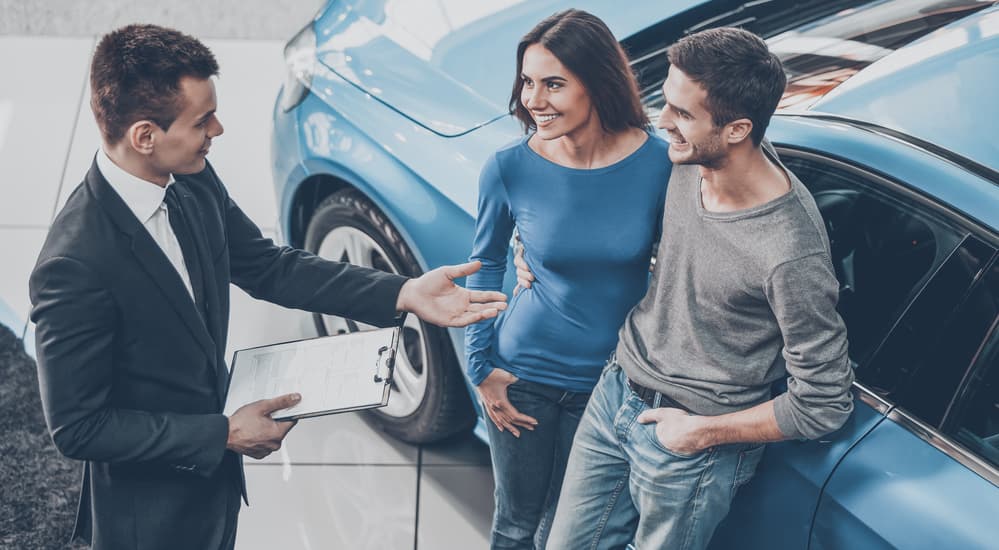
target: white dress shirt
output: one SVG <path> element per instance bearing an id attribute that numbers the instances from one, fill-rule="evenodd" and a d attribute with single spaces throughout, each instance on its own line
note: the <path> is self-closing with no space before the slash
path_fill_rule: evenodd
<path id="1" fill-rule="evenodd" d="M 101 148 L 96 155 L 98 169 L 113 189 L 118 194 L 151 236 L 177 271 L 193 301 L 193 291 L 188 270 L 185 263 L 181 247 L 169 222 L 167 206 L 164 201 L 166 188 L 132 175 L 117 166 Z M 166 187 L 175 183 L 172 175 Z"/>

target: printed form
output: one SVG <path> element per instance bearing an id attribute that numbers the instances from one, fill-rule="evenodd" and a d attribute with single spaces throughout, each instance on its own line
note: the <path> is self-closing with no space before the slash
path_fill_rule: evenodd
<path id="1" fill-rule="evenodd" d="M 392 363 L 399 338 L 399 328 L 390 328 L 284 343 L 237 351 L 234 358 L 224 414 L 228 417 L 240 407 L 251 402 L 296 392 L 301 394 L 302 400 L 294 407 L 275 412 L 272 416 L 276 419 L 300 418 L 384 406 L 387 402 Z"/>

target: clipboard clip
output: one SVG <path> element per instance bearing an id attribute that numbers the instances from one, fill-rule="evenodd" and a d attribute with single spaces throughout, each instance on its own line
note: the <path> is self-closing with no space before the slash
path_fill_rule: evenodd
<path id="1" fill-rule="evenodd" d="M 374 383 L 391 382 L 394 369 L 395 347 L 383 346 L 378 349 L 378 358 L 376 361 L 376 371 L 373 377 Z"/>

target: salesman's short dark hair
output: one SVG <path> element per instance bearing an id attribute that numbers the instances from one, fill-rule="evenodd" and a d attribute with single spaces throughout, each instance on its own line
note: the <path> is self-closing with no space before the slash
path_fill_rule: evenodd
<path id="1" fill-rule="evenodd" d="M 184 108 L 180 93 L 180 82 L 183 77 L 206 79 L 218 74 L 218 64 L 210 50 L 197 39 L 175 30 L 154 25 L 132 24 L 108 33 L 100 40 L 93 57 L 90 76 L 91 88 L 91 107 L 104 139 L 107 143 L 116 143 L 123 137 L 128 127 L 140 120 L 151 120 L 166 131 Z"/>

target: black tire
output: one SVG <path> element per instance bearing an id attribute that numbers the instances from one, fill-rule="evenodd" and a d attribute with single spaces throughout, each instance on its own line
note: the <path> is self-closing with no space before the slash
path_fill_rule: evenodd
<path id="1" fill-rule="evenodd" d="M 469 429 L 476 419 L 451 341 L 444 329 L 419 320 L 422 336 L 416 330 L 404 328 L 402 347 L 415 371 L 418 367 L 426 378 L 425 391 L 415 410 L 403 416 L 393 416 L 380 409 L 368 411 L 384 431 L 401 440 L 416 444 L 436 441 Z M 309 223 L 305 238 L 305 250 L 319 254 L 321 245 L 333 231 L 339 228 L 350 228 L 359 231 L 374 241 L 384 254 L 384 258 L 377 258 L 382 254 L 372 253 L 371 267 L 412 277 L 420 276 L 422 271 L 410 249 L 383 214 L 361 193 L 353 189 L 344 189 L 325 198 L 316 209 Z M 314 320 L 319 334 L 328 334 L 323 315 L 314 314 Z M 350 332 L 358 330 L 357 324 L 347 320 L 345 324 Z M 345 257 L 327 258 L 341 262 L 350 259 Z M 394 390 L 389 403 L 401 395 Z"/>

